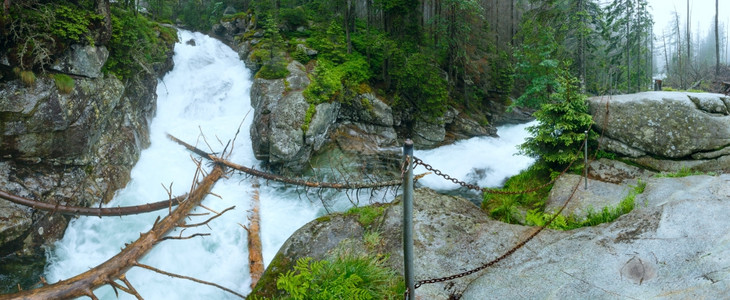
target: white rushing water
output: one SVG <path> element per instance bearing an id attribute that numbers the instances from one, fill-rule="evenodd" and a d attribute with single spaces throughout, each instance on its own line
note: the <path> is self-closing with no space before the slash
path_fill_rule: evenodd
<path id="1" fill-rule="evenodd" d="M 250 144 L 249 128 L 252 117 L 249 95 L 251 83 L 250 74 L 233 50 L 216 40 L 198 33 L 179 31 L 181 42 L 175 45 L 174 68 L 158 84 L 157 114 L 151 124 L 151 146 L 143 151 L 139 161 L 132 171 L 132 180 L 107 206 L 127 206 L 164 200 L 169 196 L 162 186 L 172 186 L 172 195 L 180 195 L 189 191 L 196 167 L 189 152 L 166 138 L 166 132 L 208 151 L 208 147 L 201 137 L 202 132 L 215 153 L 221 151 L 227 141 L 231 140 L 243 120 L 241 131 L 236 140 L 230 160 L 245 166 L 257 166 L 261 163 L 255 159 Z M 166 271 L 216 283 L 244 294 L 250 293 L 246 232 L 239 224 L 246 225 L 252 190 L 250 180 L 239 175 L 233 175 L 216 183 L 213 193 L 222 197 L 208 196 L 202 204 L 217 212 L 235 205 L 235 209 L 212 221 L 205 227 L 174 231 L 173 235 L 189 236 L 195 233 L 207 233 L 211 235 L 185 240 L 168 240 L 157 245 L 141 262 Z M 48 252 L 49 262 L 45 274 L 49 282 L 63 280 L 92 268 L 118 253 L 123 246 L 139 237 L 139 233 L 148 231 L 157 217 L 167 215 L 167 210 L 157 212 L 123 217 L 80 217 L 72 220 L 63 239 Z M 521 143 L 526 135 L 524 125 L 500 127 L 501 139 L 476 138 L 428 151 L 417 151 L 416 155 L 434 166 L 456 177 L 467 178 L 474 168 L 486 170 L 486 177 L 477 182 L 482 186 L 498 186 L 503 179 L 528 166 L 532 160 L 511 156 L 515 151 L 514 145 Z M 263 256 L 267 265 L 284 242 L 296 229 L 325 212 L 320 201 L 301 197 L 296 189 L 263 182 L 260 189 Z M 216 288 L 166 276 L 135 267 L 126 276 L 145 299 L 232 299 L 236 297 Z M 425 185 L 438 189 L 455 188 L 432 175 L 421 180 Z M 118 299 L 108 285 L 94 292 L 101 299 Z M 341 209 L 350 205 L 346 195 L 338 195 L 332 201 L 334 207 Z M 202 222 L 211 216 L 193 217 L 190 223 Z M 135 298 L 120 291 L 120 300 Z M 196 46 L 185 44 L 194 38 Z M 199 207 L 195 213 L 209 212 Z"/>
<path id="2" fill-rule="evenodd" d="M 501 138 L 483 137 L 477 137 L 466 140 L 458 141 L 453 144 L 430 150 L 414 151 L 414 155 L 444 173 L 456 178 L 481 187 L 500 187 L 506 179 L 529 167 L 534 162 L 532 158 L 516 154 L 518 145 L 524 142 L 529 135 L 525 128 L 538 124 L 534 121 L 529 123 L 516 125 L 506 125 L 498 128 L 498 134 Z M 460 186 L 435 175 L 429 175 L 420 180 L 419 183 L 436 190 L 446 191 L 458 189 Z M 424 167 L 419 165 L 414 170 L 414 174 L 428 172 Z"/>

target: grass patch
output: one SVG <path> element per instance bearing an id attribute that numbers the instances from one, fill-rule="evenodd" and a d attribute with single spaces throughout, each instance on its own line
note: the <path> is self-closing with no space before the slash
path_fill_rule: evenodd
<path id="1" fill-rule="evenodd" d="M 523 209 L 523 211 L 537 209 L 540 211 L 544 210 L 545 202 L 553 185 L 549 185 L 529 193 L 512 195 L 508 194 L 490 193 L 485 193 L 482 204 L 482 209 L 488 212 L 491 217 L 509 223 L 519 223 L 521 217 L 518 212 Z M 510 178 L 505 182 L 504 187 L 499 191 L 521 191 L 530 190 L 549 182 L 554 175 L 550 172 L 548 168 L 535 164 L 529 168 Z"/>
<path id="2" fill-rule="evenodd" d="M 582 219 L 578 219 L 574 214 L 567 217 L 563 215 L 558 215 L 548 228 L 559 230 L 570 230 L 587 226 L 594 226 L 599 224 L 611 222 L 615 220 L 619 217 L 633 210 L 635 206 L 635 200 L 636 196 L 644 192 L 646 185 L 644 181 L 639 180 L 626 197 L 615 207 L 605 207 L 599 211 L 589 210 L 586 217 Z M 554 214 L 548 214 L 535 209 L 528 212 L 526 218 L 526 225 L 543 226 L 556 215 Z"/>
<path id="3" fill-rule="evenodd" d="M 369 206 L 353 207 L 351 208 L 344 213 L 347 216 L 354 215 L 358 216 L 358 222 L 362 225 L 367 228 L 371 226 L 376 219 L 382 215 L 386 207 L 384 206 L 367 205 Z"/>
<path id="4" fill-rule="evenodd" d="M 75 83 L 74 79 L 69 76 L 65 74 L 54 74 L 53 77 L 55 84 L 61 94 L 69 94 L 73 91 L 75 84 Z"/>
<path id="5" fill-rule="evenodd" d="M 655 177 L 660 178 L 677 178 L 690 176 L 703 175 L 716 176 L 717 174 L 713 172 L 708 172 L 694 171 L 691 169 L 687 167 L 682 167 L 681 169 L 675 172 L 663 172 L 655 175 Z"/>

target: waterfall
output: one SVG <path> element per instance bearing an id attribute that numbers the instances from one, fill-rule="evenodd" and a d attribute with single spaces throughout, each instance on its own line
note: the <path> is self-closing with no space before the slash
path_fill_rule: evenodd
<path id="1" fill-rule="evenodd" d="M 167 187 L 174 197 L 189 192 L 196 168 L 189 152 L 166 138 L 166 132 L 208 151 L 220 152 L 240 127 L 230 160 L 245 166 L 260 166 L 251 150 L 249 130 L 253 114 L 250 104 L 251 75 L 236 53 L 221 42 L 199 33 L 179 31 L 180 42 L 175 45 L 174 68 L 158 84 L 157 114 L 150 124 L 151 146 L 143 151 L 131 174 L 132 179 L 125 188 L 119 191 L 107 207 L 134 205 L 168 199 Z M 220 180 L 212 192 L 221 197 L 207 196 L 202 205 L 219 212 L 231 206 L 237 207 L 204 226 L 175 231 L 171 235 L 189 236 L 199 232 L 211 235 L 184 240 L 169 240 L 161 242 L 142 259 L 141 263 L 169 272 L 213 282 L 244 294 L 250 293 L 246 232 L 239 224 L 246 225 L 252 190 L 250 179 L 233 173 L 229 178 Z M 157 217 L 167 215 L 167 210 L 139 215 L 119 217 L 79 217 L 71 221 L 62 240 L 58 241 L 47 253 L 48 259 L 45 275 L 50 283 L 69 278 L 94 267 L 118 253 L 123 246 L 139 237 L 139 233 L 148 231 Z M 264 261 L 267 266 L 283 243 L 295 230 L 325 212 L 318 200 L 300 196 L 301 190 L 269 182 L 260 186 L 262 240 Z M 497 152 L 513 155 L 515 141 L 521 142 L 526 134 L 523 127 L 508 127 L 509 134 L 499 133 L 509 139 L 479 138 L 461 142 L 447 148 L 415 152 L 426 161 L 456 176 L 475 174 L 496 174 L 499 178 L 511 175 L 530 164 L 508 162 L 504 155 L 498 159 L 504 167 L 492 167 L 482 153 L 492 156 Z M 139 268 L 132 268 L 126 277 L 145 299 L 234 299 L 232 295 L 213 287 L 163 275 Z M 100 299 L 117 299 L 114 291 L 107 286 L 94 291 Z M 347 208 L 349 199 L 344 195 L 337 195 L 333 201 L 338 209 Z M 441 183 L 431 175 L 423 180 L 425 184 L 442 190 Z M 210 215 L 191 217 L 190 224 L 209 219 Z M 120 299 L 135 299 L 120 291 Z M 198 208 L 193 213 L 208 213 L 206 209 Z M 191 39 L 195 39 L 195 46 L 185 43 Z M 462 161 L 448 161 L 457 155 Z M 492 186 L 500 183 L 478 181 Z M 471 171 L 472 165 L 478 165 L 479 170 Z M 454 156 L 454 151 L 468 151 Z M 446 165 L 459 166 L 458 171 Z M 487 151 L 484 144 L 492 144 Z"/>

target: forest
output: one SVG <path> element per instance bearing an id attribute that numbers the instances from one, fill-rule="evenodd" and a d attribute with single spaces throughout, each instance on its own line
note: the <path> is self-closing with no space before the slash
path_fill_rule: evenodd
<path id="1" fill-rule="evenodd" d="M 9 50 L 9 59 L 21 61 L 21 69 L 42 71 L 53 56 L 53 52 L 64 44 L 77 43 L 109 45 L 113 54 L 106 71 L 123 73 L 123 68 L 135 65 L 122 57 L 136 39 L 148 40 L 143 31 L 136 31 L 148 19 L 205 32 L 222 19 L 250 13 L 254 15 L 258 27 L 266 30 L 264 41 L 258 48 L 269 52 L 262 75 L 269 77 L 281 76 L 283 59 L 310 60 L 291 46 L 291 39 L 307 39 L 307 45 L 322 54 L 317 57 L 317 79 L 308 92 L 308 99 L 315 103 L 346 96 L 345 91 L 365 83 L 389 99 L 394 107 L 417 107 L 417 113 L 433 117 L 441 116 L 447 104 L 479 111 L 493 101 L 504 103 L 538 107 L 559 84 L 557 74 L 577 78 L 582 92 L 592 95 L 629 93 L 651 89 L 654 74 L 664 75 L 664 86 L 679 89 L 692 88 L 710 90 L 715 75 L 726 72 L 727 44 L 726 24 L 716 24 L 706 37 L 691 33 L 689 18 L 676 13 L 672 24 L 654 24 L 646 0 L 616 0 L 605 2 L 587 0 L 511 1 L 487 0 L 226 0 L 158 0 L 140 1 L 128 0 L 111 3 L 107 0 L 46 1 L 19 1 L 5 0 L 1 24 L 4 48 Z M 666 26 L 671 29 L 660 36 L 653 35 L 654 26 Z"/>

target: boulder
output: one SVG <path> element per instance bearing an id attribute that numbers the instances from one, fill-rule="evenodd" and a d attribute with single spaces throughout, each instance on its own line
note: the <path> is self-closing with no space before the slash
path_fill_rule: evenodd
<path id="1" fill-rule="evenodd" d="M 412 130 L 412 138 L 414 145 L 417 149 L 428 149 L 433 148 L 441 144 L 445 140 L 446 134 L 445 124 L 441 121 L 437 120 L 431 121 L 421 120 L 419 119 L 414 122 Z"/>
<path id="2" fill-rule="evenodd" d="M 474 274 L 443 282 L 423 285 L 414 292 L 419 299 L 509 299 L 513 298 L 540 299 L 549 295 L 563 299 L 686 298 L 712 298 L 730 293 L 730 267 L 727 263 L 730 220 L 722 216 L 730 207 L 730 173 L 718 176 L 696 176 L 680 178 L 647 178 L 645 192 L 637 196 L 635 209 L 611 223 L 565 231 L 545 230 L 499 263 Z M 442 195 L 427 189 L 417 189 L 414 194 L 414 244 L 416 280 L 445 277 L 478 267 L 504 254 L 533 233 L 537 228 L 502 223 L 489 218 L 487 214 L 467 200 L 457 197 Z M 357 223 L 357 215 L 334 214 L 318 218 L 298 230 L 287 240 L 269 266 L 260 282 L 269 282 L 256 288 L 252 295 L 265 296 L 278 295 L 273 283 L 279 275 L 288 271 L 299 258 L 327 259 L 340 252 L 367 253 L 369 248 L 363 240 L 364 232 L 375 230 L 379 233 L 386 265 L 403 274 L 402 238 L 402 210 L 399 197 L 374 220 L 375 226 L 367 227 Z M 608 198 L 620 199 L 621 195 L 596 191 Z"/>
<path id="3" fill-rule="evenodd" d="M 730 145 L 730 117 L 726 103 L 730 101 L 728 97 L 721 94 L 670 92 L 645 92 L 643 93 L 605 97 L 593 97 L 588 100 L 595 127 L 605 138 L 599 141 L 600 148 L 636 159 L 637 164 L 646 161 L 662 161 L 662 163 L 652 163 L 652 167 L 662 170 L 670 170 L 663 167 L 679 164 L 696 165 L 702 164 L 691 161 L 698 158 L 727 161 L 721 158 L 728 152 L 723 149 Z M 707 163 L 702 171 L 730 169 L 730 165 Z"/>
<path id="4" fill-rule="evenodd" d="M 727 114 L 727 108 L 719 109 L 720 106 L 724 107 L 726 96 L 719 94 L 685 93 L 680 92 L 645 92 L 643 93 L 605 97 L 593 97 L 589 99 L 590 110 L 597 129 L 609 138 L 652 155 L 656 155 L 667 158 L 683 158 L 699 152 L 715 151 L 730 144 L 730 118 Z M 724 110 L 725 114 L 717 113 Z M 620 153 L 621 149 L 614 150 Z"/>
<path id="5" fill-rule="evenodd" d="M 97 78 L 102 75 L 101 70 L 105 63 L 109 55 L 109 53 L 105 46 L 96 47 L 89 45 L 85 45 L 73 44 L 57 61 L 52 64 L 51 69 L 59 72 L 92 78 Z"/>

